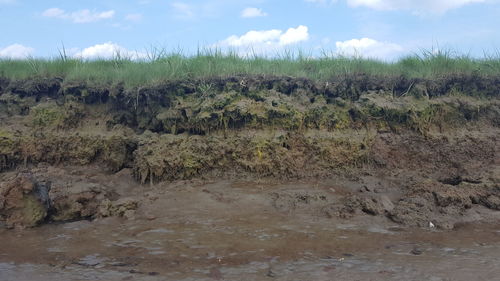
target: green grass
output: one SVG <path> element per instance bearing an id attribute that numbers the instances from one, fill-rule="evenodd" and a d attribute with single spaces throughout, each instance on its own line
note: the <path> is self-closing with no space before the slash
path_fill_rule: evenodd
<path id="1" fill-rule="evenodd" d="M 474 74 L 486 76 L 500 76 L 500 53 L 493 55 L 486 55 L 482 58 L 475 58 L 465 55 L 457 55 L 449 51 L 434 52 L 424 51 L 419 54 L 408 56 L 394 62 L 388 62 L 372 59 L 346 57 L 324 54 L 323 56 L 312 59 L 300 52 L 296 53 L 286 52 L 273 58 L 266 58 L 258 56 L 243 58 L 234 53 L 223 53 L 219 51 L 204 51 L 192 56 L 187 56 L 180 53 L 167 54 L 164 50 L 149 52 L 147 60 L 133 60 L 118 56 L 108 60 L 82 60 L 69 58 L 62 52 L 60 58 L 54 59 L 36 59 L 18 60 L 0 59 L 0 76 L 12 79 L 25 79 L 33 77 L 61 77 L 68 81 L 76 80 L 81 81 L 90 81 L 94 83 L 112 83 L 123 82 L 128 86 L 134 86 L 168 80 L 249 74 L 281 75 L 310 78 L 316 80 L 327 80 L 333 77 L 338 76 L 362 73 L 370 75 L 389 76 L 402 76 L 410 78 L 432 78 L 438 76 L 454 74 Z"/>

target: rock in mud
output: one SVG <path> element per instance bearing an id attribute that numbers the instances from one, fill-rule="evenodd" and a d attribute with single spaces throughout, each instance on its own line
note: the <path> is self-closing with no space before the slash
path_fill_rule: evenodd
<path id="1" fill-rule="evenodd" d="M 333 215 L 335 212 L 339 217 L 344 218 L 350 218 L 353 214 L 364 212 L 364 213 L 376 216 L 377 215 L 383 215 L 387 214 L 394 209 L 394 205 L 390 199 L 385 195 L 379 196 L 373 196 L 365 197 L 353 196 L 349 196 L 343 200 L 342 206 L 337 207 L 337 212 L 333 211 Z M 331 207 L 323 210 L 329 211 L 326 216 L 331 217 L 332 209 Z"/>
<path id="2" fill-rule="evenodd" d="M 54 186 L 50 192 L 50 196 L 52 200 L 52 214 L 51 219 L 55 221 L 66 221 L 91 218 L 95 216 L 98 212 L 98 209 L 102 201 L 106 199 L 109 195 L 98 185 L 90 183 L 78 182 L 67 186 Z"/>
<path id="3" fill-rule="evenodd" d="M 411 254 L 416 255 L 421 255 L 423 252 L 424 251 L 420 248 L 417 247 L 413 248 L 410 252 Z"/>
<path id="4" fill-rule="evenodd" d="M 70 221 L 93 218 L 98 215 L 103 202 L 111 202 L 108 198 L 113 198 L 112 194 L 108 192 L 100 185 L 83 181 L 66 184 L 52 184 L 37 180 L 31 173 L 20 173 L 14 178 L 1 184 L 0 189 L 0 221 L 5 221 L 6 227 L 11 228 L 18 227 L 23 228 L 36 226 L 45 221 Z M 112 203 L 111 207 L 108 211 L 108 215 L 129 216 L 134 215 L 131 212 L 137 208 L 137 201 L 126 199 L 122 199 Z"/>
<path id="5" fill-rule="evenodd" d="M 378 198 L 378 202 L 383 210 L 386 212 L 389 212 L 393 210 L 394 209 L 394 205 L 390 198 L 388 196 L 384 195 L 383 195 Z"/>
<path id="6" fill-rule="evenodd" d="M 457 206 L 461 207 L 465 209 L 471 208 L 472 205 L 472 201 L 467 191 L 458 190 L 451 188 L 449 188 L 444 190 L 433 192 L 434 198 L 435 196 L 436 205 L 440 207 Z"/>
<path id="7" fill-rule="evenodd" d="M 29 227 L 33 227 L 41 223 L 46 219 L 50 205 L 49 193 L 50 187 L 49 185 L 36 181 L 30 173 L 21 173 L 14 178 L 5 182 L 0 185 L 0 220 L 4 220 L 7 227 L 10 228 L 18 227 L 22 228 Z"/>
<path id="8" fill-rule="evenodd" d="M 407 197 L 399 201 L 389 215 L 390 219 L 397 223 L 408 225 L 423 227 L 427 226 L 428 222 L 434 219 L 434 200 L 431 194 L 426 194 L 423 196 L 413 196 Z"/>
<path id="9" fill-rule="evenodd" d="M 452 229 L 456 223 L 461 221 L 463 217 L 467 214 L 467 210 L 471 209 L 475 203 L 491 209 L 500 210 L 500 199 L 496 190 L 489 184 L 478 185 L 474 184 L 460 184 L 454 185 L 431 181 L 425 181 L 414 185 L 410 187 L 408 192 L 396 205 L 392 211 L 390 211 L 388 217 L 395 222 L 411 226 L 427 227 L 430 221 L 435 222 L 435 227 L 446 229 Z"/>
<path id="10" fill-rule="evenodd" d="M 491 209 L 500 210 L 500 198 L 499 196 L 491 195 L 484 200 L 484 205 Z"/>
<path id="11" fill-rule="evenodd" d="M 104 217 L 117 216 L 121 217 L 125 217 L 129 219 L 133 218 L 135 214 L 135 211 L 138 207 L 138 201 L 133 198 L 123 198 L 118 200 L 113 201 L 106 199 L 100 204 L 99 209 L 99 216 Z"/>
<path id="12" fill-rule="evenodd" d="M 371 198 L 365 198 L 359 199 L 362 211 L 369 214 L 376 215 L 381 215 L 385 214 L 393 209 L 394 209 L 394 205 L 390 199 L 385 195 L 380 196 Z"/>

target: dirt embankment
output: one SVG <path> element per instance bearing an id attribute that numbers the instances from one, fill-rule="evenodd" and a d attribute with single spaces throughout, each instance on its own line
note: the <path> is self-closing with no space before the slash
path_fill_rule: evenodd
<path id="1" fill-rule="evenodd" d="M 41 166 L 98 165 L 112 174 L 129 168 L 138 183 L 154 185 L 158 182 L 197 178 L 258 178 L 279 179 L 328 178 L 350 179 L 355 183 L 333 204 L 322 204 L 322 214 L 346 217 L 359 212 L 385 216 L 399 223 L 424 226 L 432 222 L 448 229 L 467 215 L 467 210 L 479 206 L 496 210 L 500 208 L 499 185 L 500 77 L 452 76 L 429 80 L 352 75 L 321 82 L 287 77 L 243 76 L 186 81 L 173 81 L 133 88 L 125 88 L 123 84 L 103 85 L 67 81 L 57 78 L 16 81 L 0 78 L 0 168 L 3 173 L 0 216 L 10 225 L 16 225 L 10 218 L 19 218 L 16 210 L 29 203 L 36 215 L 23 225 L 33 225 L 48 220 L 69 220 L 99 216 L 105 213 L 126 213 L 116 206 L 111 190 L 81 190 L 67 193 L 67 188 L 51 189 L 28 176 L 10 177 L 16 169 L 30 171 Z M 371 186 L 363 180 L 367 175 L 394 183 L 392 187 Z M 40 195 L 40 186 L 45 186 L 46 192 Z"/>

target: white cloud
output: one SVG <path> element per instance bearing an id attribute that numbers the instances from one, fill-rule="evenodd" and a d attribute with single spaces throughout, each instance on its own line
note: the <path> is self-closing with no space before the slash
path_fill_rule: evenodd
<path id="1" fill-rule="evenodd" d="M 134 59 L 134 60 L 138 59 L 142 59 L 146 58 L 146 54 L 141 52 L 133 51 L 127 49 L 117 44 L 110 42 L 106 42 L 108 43 L 99 44 L 89 47 L 77 52 L 72 56 L 83 59 L 109 59 L 118 57 L 125 58 Z"/>
<path id="2" fill-rule="evenodd" d="M 100 20 L 109 19 L 114 17 L 115 11 L 113 10 L 106 11 L 100 12 L 92 11 L 85 9 L 73 12 L 66 12 L 65 10 L 58 8 L 52 8 L 45 10 L 42 14 L 42 16 L 46 17 L 63 19 L 70 20 L 75 23 L 86 23 L 95 22 Z"/>
<path id="3" fill-rule="evenodd" d="M 24 46 L 20 44 L 13 44 L 4 48 L 0 48 L 0 58 L 22 59 L 26 58 L 30 56 L 34 53 L 34 49 L 33 48 Z"/>
<path id="4" fill-rule="evenodd" d="M 336 41 L 336 51 L 338 55 L 360 57 L 384 59 L 390 59 L 395 58 L 399 55 L 404 51 L 403 47 L 397 44 L 388 42 L 381 42 L 373 39 L 367 38 L 363 38 L 359 39 L 355 39 L 344 41 Z"/>
<path id="5" fill-rule="evenodd" d="M 181 2 L 175 2 L 170 4 L 174 11 L 174 16 L 179 19 L 191 19 L 195 18 L 195 16 L 194 7 L 188 4 Z"/>
<path id="6" fill-rule="evenodd" d="M 437 13 L 443 13 L 449 10 L 457 8 L 464 6 L 468 4 L 477 3 L 483 3 L 490 0 L 347 0 L 348 4 L 353 7 L 366 7 L 371 8 L 377 10 L 411 10 L 420 13 L 430 12 Z"/>
<path id="7" fill-rule="evenodd" d="M 217 43 L 212 47 L 221 48 L 228 48 L 235 49 L 240 54 L 244 56 L 250 54 L 255 54 L 264 55 L 274 51 L 278 51 L 287 46 L 306 41 L 309 39 L 308 27 L 301 25 L 296 28 L 289 28 L 285 33 L 281 30 L 277 29 L 257 31 L 252 30 L 240 36 L 233 35 Z"/>
<path id="8" fill-rule="evenodd" d="M 224 45 L 227 45 L 233 47 L 250 46 L 248 45 L 261 44 L 268 45 L 275 44 L 279 43 L 279 39 L 282 34 L 282 30 L 272 29 L 274 30 L 256 31 L 250 31 L 241 36 L 233 35 L 222 41 Z"/>
<path id="9" fill-rule="evenodd" d="M 125 16 L 125 20 L 134 22 L 138 22 L 142 20 L 143 16 L 143 15 L 139 13 L 134 13 L 136 14 L 128 14 Z"/>
<path id="10" fill-rule="evenodd" d="M 244 18 L 249 18 L 262 17 L 267 16 L 267 13 L 263 12 L 263 10 L 259 8 L 251 7 L 247 7 L 249 8 L 245 8 L 241 13 L 241 17 Z"/>
<path id="11" fill-rule="evenodd" d="M 296 28 L 289 28 L 284 34 L 280 36 L 279 41 L 280 41 L 280 45 L 287 45 L 297 43 L 302 41 L 306 41 L 309 39 L 308 28 L 309 27 L 301 25 Z"/>

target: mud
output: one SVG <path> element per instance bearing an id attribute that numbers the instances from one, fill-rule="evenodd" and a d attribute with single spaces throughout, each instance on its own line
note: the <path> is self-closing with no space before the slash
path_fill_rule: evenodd
<path id="1" fill-rule="evenodd" d="M 181 181 L 142 186 L 131 184 L 132 177 L 106 175 L 97 170 L 86 170 L 91 180 L 108 179 L 115 188 L 140 204 L 133 217 L 110 217 L 59 224 L 49 224 L 21 231 L 1 230 L 3 245 L 0 254 L 0 277 L 4 280 L 261 280 L 330 280 L 335 277 L 344 280 L 467 280 L 471 278 L 494 279 L 498 273 L 500 241 L 499 213 L 480 205 L 474 205 L 466 211 L 468 217 L 483 216 L 483 224 L 462 222 L 451 231 L 428 227 L 416 228 L 401 225 L 359 209 L 356 215 L 341 217 L 324 213 L 325 206 L 344 208 L 345 197 L 354 192 L 360 199 L 369 191 L 359 192 L 363 185 L 351 180 L 342 178 L 318 181 L 297 181 L 284 183 L 261 181 Z M 84 172 L 76 167 L 57 170 L 58 175 Z M 373 177 L 365 177 L 364 181 L 371 182 Z M 391 193 L 386 197 L 398 196 Z"/>
<path id="2" fill-rule="evenodd" d="M 123 84 L 98 85 L 59 78 L 40 78 L 21 81 L 0 80 L 0 236 L 5 243 L 0 252 L 0 280 L 302 280 L 306 279 L 325 280 L 452 280 L 490 279 L 498 274 L 500 205 L 500 80 L 494 77 L 452 76 L 430 80 L 352 75 L 325 82 L 286 77 L 242 76 L 166 82 L 138 87 L 127 87 Z"/>

